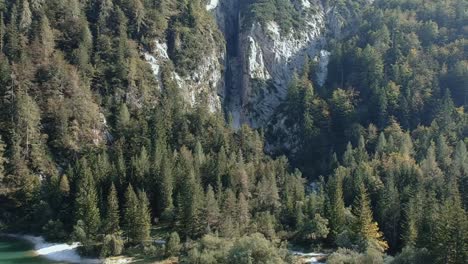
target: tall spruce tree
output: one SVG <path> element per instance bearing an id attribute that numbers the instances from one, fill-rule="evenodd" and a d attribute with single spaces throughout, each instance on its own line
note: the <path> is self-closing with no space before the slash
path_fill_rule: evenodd
<path id="1" fill-rule="evenodd" d="M 119 203 L 116 189 L 114 184 L 112 183 L 108 193 L 107 200 L 106 213 L 104 223 L 104 232 L 107 234 L 115 234 L 120 233 L 120 220 Z"/>
<path id="2" fill-rule="evenodd" d="M 342 232 L 345 226 L 345 207 L 343 195 L 343 191 L 342 182 L 343 184 L 342 174 L 347 172 L 344 167 L 340 167 L 336 169 L 334 176 L 329 179 L 327 186 L 327 191 L 326 214 L 327 218 L 329 219 L 330 233 L 333 239 Z"/>
<path id="3" fill-rule="evenodd" d="M 204 206 L 203 211 L 204 227 L 206 229 L 201 231 L 208 233 L 217 230 L 220 219 L 220 211 L 218 202 L 216 199 L 215 194 L 213 188 L 209 185 L 206 192 Z"/>
<path id="4" fill-rule="evenodd" d="M 79 177 L 79 181 L 77 189 L 78 191 L 75 202 L 76 211 L 75 220 L 80 226 L 84 232 L 84 238 L 89 244 L 89 241 L 95 240 L 100 228 L 101 223 L 100 212 L 98 206 L 98 196 L 96 190 L 95 182 L 92 175 L 92 172 L 89 167 L 86 158 L 80 161 L 77 173 Z M 81 225 L 78 223 L 81 222 Z"/>
<path id="5" fill-rule="evenodd" d="M 363 183 L 360 186 L 359 193 L 355 200 L 353 207 L 353 213 L 356 218 L 353 229 L 360 239 L 360 243 L 362 243 L 363 249 L 372 248 L 383 252 L 388 249 L 388 244 L 383 238 L 383 234 L 379 230 L 378 224 L 373 219 L 373 214 L 370 205 L 370 201 L 367 192 L 366 188 Z"/>
<path id="6" fill-rule="evenodd" d="M 136 226 L 137 232 L 136 240 L 140 243 L 144 244 L 148 243 L 150 238 L 151 222 L 151 215 L 150 204 L 146 192 L 142 191 L 138 191 L 138 203 L 137 220 L 136 218 L 137 228 Z"/>
<path id="7" fill-rule="evenodd" d="M 3 188 L 3 182 L 5 175 L 5 166 L 7 162 L 7 159 L 5 155 L 5 148 L 6 146 L 1 137 L 0 135 L 0 183 Z"/>
<path id="8" fill-rule="evenodd" d="M 130 242 L 134 243 L 138 243 L 138 228 L 137 224 L 139 215 L 139 201 L 137 196 L 131 184 L 127 188 L 125 195 L 124 213 L 123 224 L 123 230 L 126 237 Z"/>

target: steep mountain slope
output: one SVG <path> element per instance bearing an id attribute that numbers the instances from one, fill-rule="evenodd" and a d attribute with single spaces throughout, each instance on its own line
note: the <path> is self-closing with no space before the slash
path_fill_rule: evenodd
<path id="1" fill-rule="evenodd" d="M 178 258 L 179 263 L 294 263 L 298 261 L 285 247 L 324 248 L 335 252 L 327 259 L 331 263 L 412 263 L 416 259 L 429 264 L 463 263 L 468 256 L 468 148 L 468 61 L 466 45 L 468 17 L 464 0 L 79 0 L 0 0 L 0 232 L 38 234 L 55 241 L 79 241 L 81 253 L 97 256 L 134 255 L 156 261 Z"/>
<path id="2" fill-rule="evenodd" d="M 286 97 L 287 89 L 293 72 L 301 71 L 307 57 L 316 60 L 320 65 L 317 74 L 318 83 L 323 85 L 327 74 L 327 65 L 329 53 L 325 50 L 328 39 L 339 38 L 346 31 L 345 24 L 351 25 L 356 16 L 353 12 L 365 3 L 342 10 L 336 6 L 325 5 L 320 1 L 299 0 L 295 1 L 278 1 L 283 4 L 277 8 L 283 8 L 295 23 L 290 24 L 279 16 L 267 17 L 261 9 L 271 7 L 263 7 L 261 1 L 225 1 L 221 0 L 215 5 L 208 6 L 213 9 L 219 25 L 225 36 L 228 48 L 227 59 L 227 68 L 225 80 L 227 92 L 226 102 L 226 111 L 233 116 L 234 125 L 238 127 L 243 123 L 247 123 L 255 127 L 265 126 L 271 119 L 275 110 Z"/>

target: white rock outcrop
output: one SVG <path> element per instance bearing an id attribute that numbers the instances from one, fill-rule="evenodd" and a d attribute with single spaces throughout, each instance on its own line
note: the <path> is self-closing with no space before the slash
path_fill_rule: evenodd
<path id="1" fill-rule="evenodd" d="M 313 58 L 319 55 L 325 43 L 324 34 L 326 30 L 326 13 L 320 2 L 315 0 L 302 0 L 294 2 L 295 6 L 304 17 L 304 27 L 297 29 L 293 28 L 286 32 L 273 20 L 263 26 L 259 22 L 255 22 L 245 31 L 241 34 L 243 69 L 244 73 L 242 87 L 241 99 L 242 103 L 241 120 L 250 124 L 255 127 L 263 126 L 268 123 L 276 109 L 286 96 L 288 85 L 294 72 L 302 70 L 306 57 Z M 323 80 L 327 71 L 323 71 L 320 76 Z"/>
<path id="2" fill-rule="evenodd" d="M 214 45 L 210 48 L 208 53 L 198 63 L 196 70 L 192 71 L 186 76 L 179 75 L 176 71 L 172 72 L 172 77 L 175 81 L 181 90 L 182 95 L 193 107 L 199 98 L 203 97 L 207 100 L 210 112 L 220 111 L 224 88 L 223 72 L 224 66 L 224 48 L 213 41 Z M 170 60 L 168 53 L 168 47 L 166 43 L 160 40 L 155 40 L 154 46 L 153 50 L 144 52 L 143 55 L 145 59 L 150 65 L 156 78 L 160 90 L 162 86 L 161 75 L 161 67 Z"/>

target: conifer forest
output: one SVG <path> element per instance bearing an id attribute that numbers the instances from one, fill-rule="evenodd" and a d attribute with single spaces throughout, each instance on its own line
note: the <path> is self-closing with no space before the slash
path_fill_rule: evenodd
<path id="1" fill-rule="evenodd" d="M 468 264 L 468 0 L 0 0 L 0 237 L 11 235 L 40 237 L 51 243 L 79 243 L 75 250 L 83 260 L 114 263 L 277 264 L 283 263 L 378 264 Z"/>

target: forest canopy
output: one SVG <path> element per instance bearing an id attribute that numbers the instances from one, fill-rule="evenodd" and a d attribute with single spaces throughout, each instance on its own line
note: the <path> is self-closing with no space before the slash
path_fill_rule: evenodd
<path id="1" fill-rule="evenodd" d="M 330 263 L 465 263 L 468 258 L 468 59 L 466 54 L 468 30 L 467 2 L 462 0 L 377 0 L 360 10 L 354 0 L 322 1 L 324 6 L 356 14 L 360 17 L 344 39 L 331 38 L 327 47 L 331 52 L 327 82 L 321 87 L 316 80 L 317 63 L 310 59 L 291 79 L 286 98 L 274 115 L 286 124 L 281 130 L 275 125 L 254 129 L 245 124 L 238 129 L 233 128 L 222 111 L 212 112 L 206 102 L 187 103 L 172 74 L 189 75 L 212 44 L 206 34 L 212 34 L 224 46 L 223 36 L 202 0 L 0 0 L 0 233 L 25 233 L 45 236 L 50 241 L 79 241 L 83 254 L 94 256 L 143 255 L 156 259 L 176 258 L 180 263 L 295 263 L 290 249 L 325 250 Z M 263 24 L 275 20 L 285 32 L 302 26 L 294 0 L 253 0 L 243 3 L 243 18 Z M 167 42 L 169 59 L 161 68 L 161 88 L 142 53 L 153 48 L 155 38 Z M 166 241 L 164 246 L 153 242 L 160 239 Z"/>

